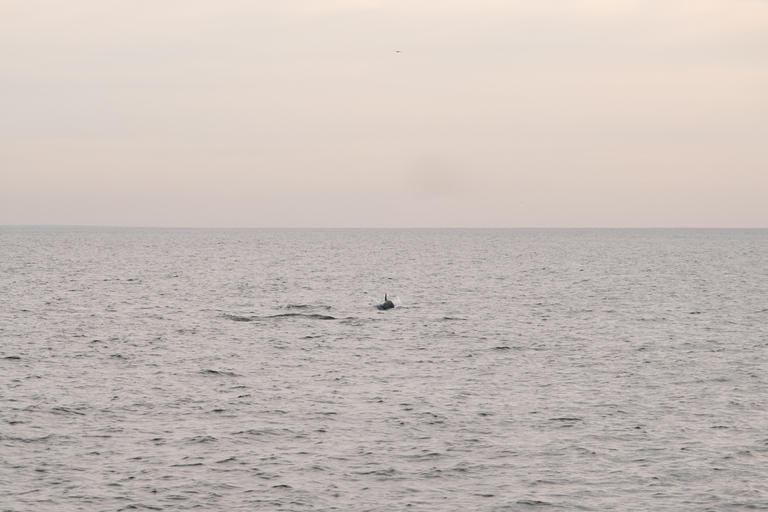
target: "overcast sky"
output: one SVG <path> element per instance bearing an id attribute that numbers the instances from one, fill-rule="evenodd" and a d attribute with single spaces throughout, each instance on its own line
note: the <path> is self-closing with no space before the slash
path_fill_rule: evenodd
<path id="1" fill-rule="evenodd" d="M 77 0 L 0 0 L 0 225 L 39 224 L 207 227 L 768 227 L 768 0 Z"/>

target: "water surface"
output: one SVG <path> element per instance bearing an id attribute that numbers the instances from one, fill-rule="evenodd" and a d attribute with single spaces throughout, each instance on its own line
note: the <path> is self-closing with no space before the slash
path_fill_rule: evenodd
<path id="1" fill-rule="evenodd" d="M 0 241 L 0 511 L 250 510 L 726 510 L 768 507 L 768 387 L 766 357 L 768 346 L 768 230 L 216 230 L 1 228 Z M 376 310 L 386 292 L 398 306 L 391 311 Z"/>

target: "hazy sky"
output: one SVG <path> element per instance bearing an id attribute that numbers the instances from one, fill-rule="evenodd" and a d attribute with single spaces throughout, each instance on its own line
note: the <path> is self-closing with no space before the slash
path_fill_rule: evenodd
<path id="1" fill-rule="evenodd" d="M 768 227 L 768 0 L 104 0 L 0 0 L 0 224 L 57 224 L 228 227 Z"/>

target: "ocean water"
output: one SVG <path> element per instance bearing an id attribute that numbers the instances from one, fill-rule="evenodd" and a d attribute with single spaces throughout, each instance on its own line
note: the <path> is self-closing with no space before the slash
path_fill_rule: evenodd
<path id="1" fill-rule="evenodd" d="M 768 509 L 768 230 L 220 230 L 1 228 L 0 241 L 0 511 L 216 510 L 484 511 L 615 510 L 619 511 Z M 386 293 L 398 307 L 384 312 L 374 308 Z"/>

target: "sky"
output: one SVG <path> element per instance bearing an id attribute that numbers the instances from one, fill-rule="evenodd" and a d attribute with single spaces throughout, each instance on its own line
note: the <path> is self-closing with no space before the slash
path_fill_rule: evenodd
<path id="1" fill-rule="evenodd" d="M 0 225 L 78 225 L 184 227 L 745 227 L 768 228 L 768 0 L 42 0 L 0 0 Z"/>

